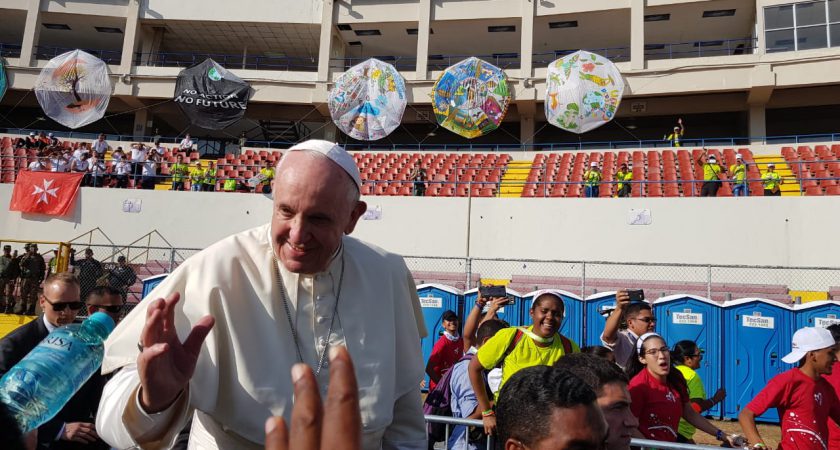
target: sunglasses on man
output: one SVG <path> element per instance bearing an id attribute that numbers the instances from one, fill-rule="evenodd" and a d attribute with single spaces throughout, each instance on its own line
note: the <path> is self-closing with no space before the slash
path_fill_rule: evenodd
<path id="1" fill-rule="evenodd" d="M 44 300 L 51 305 L 52 309 L 57 312 L 63 311 L 68 307 L 72 310 L 79 310 L 84 307 L 84 303 L 80 301 L 66 302 L 53 302 L 48 299 L 44 296 Z"/>

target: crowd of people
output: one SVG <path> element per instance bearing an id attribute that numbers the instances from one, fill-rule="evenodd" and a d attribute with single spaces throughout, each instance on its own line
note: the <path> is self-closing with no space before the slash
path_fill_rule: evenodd
<path id="1" fill-rule="evenodd" d="M 584 440 L 605 444 L 579 448 L 629 450 L 631 438 L 693 444 L 697 429 L 714 437 L 726 447 L 768 448 L 756 428 L 755 418 L 770 408 L 779 408 L 782 432 L 780 449 L 827 449 L 840 445 L 840 405 L 835 389 L 840 389 L 840 368 L 837 362 L 840 349 L 840 324 L 824 328 L 803 328 L 794 334 L 791 352 L 782 360 L 800 366 L 776 377 L 742 410 L 739 419 L 743 435 L 725 433 L 701 414 L 726 399 L 727 392 L 720 387 L 709 397 L 698 373 L 704 353 L 694 341 L 684 340 L 669 345 L 655 330 L 656 321 L 649 303 L 630 300 L 626 291 L 619 291 L 600 338 L 602 345 L 578 349 L 576 344 L 558 332 L 565 313 L 561 293 L 548 290 L 535 292 L 530 310 L 531 326 L 511 327 L 497 317 L 496 312 L 508 302 L 508 298 L 479 298 L 464 321 L 463 334 L 458 334 L 460 320 L 452 310 L 442 314 L 443 335 L 437 340 L 425 369 L 431 383 L 425 413 L 467 419 L 483 419 L 483 430 L 456 424 L 448 436 L 447 449 L 474 450 L 485 448 L 487 435 L 495 435 L 503 444 L 513 438 L 532 449 L 542 434 L 553 442 L 563 442 L 569 425 L 589 433 Z M 552 420 L 548 414 L 521 415 L 535 398 L 518 393 L 506 395 L 506 387 L 523 371 L 530 375 L 516 384 L 517 390 L 538 389 L 525 383 L 550 383 L 558 392 L 543 395 L 580 395 L 598 405 L 604 419 L 597 418 L 584 408 L 559 431 L 551 430 Z M 564 385 L 582 384 L 591 388 L 592 394 L 563 392 Z M 429 425 L 429 449 L 443 437 L 438 425 Z M 510 423 L 519 424 L 521 432 L 511 437 Z M 517 410 L 516 418 L 501 418 L 509 410 Z M 593 426 L 605 420 L 607 427 Z"/>
<path id="2" fill-rule="evenodd" d="M 28 170 L 83 174 L 81 186 L 127 188 L 133 183 L 134 188 L 155 189 L 156 185 L 167 180 L 171 181 L 171 190 L 180 191 L 185 190 L 211 192 L 217 189 L 228 192 L 270 192 L 274 169 L 267 161 L 262 163 L 254 179 L 224 176 L 214 162 L 197 160 L 189 164 L 184 161 L 184 154 L 194 151 L 196 144 L 188 133 L 176 147 L 175 161 L 171 163 L 164 161 L 166 150 L 160 143 L 160 136 L 156 135 L 153 144 L 132 143 L 126 151 L 121 146 L 111 149 L 104 134 L 100 134 L 93 142 L 84 142 L 74 149 L 62 147 L 58 139 L 49 134 L 31 132 L 29 136 L 17 142 L 16 147 L 37 150 L 37 158 L 28 165 Z"/>
<path id="3" fill-rule="evenodd" d="M 56 417 L 36 431 L 41 449 L 98 443 L 115 448 L 286 448 L 291 440 L 296 448 L 427 449 L 430 444 L 419 387 L 424 370 L 420 341 L 427 335 L 420 301 L 404 258 L 349 236 L 367 207 L 360 199 L 361 177 L 352 156 L 337 144 L 314 140 L 292 146 L 277 168 L 270 222 L 220 241 L 185 261 L 126 316 L 106 341 L 104 358 L 92 397 L 79 392 Z M 443 333 L 424 368 L 434 385 L 426 399 L 443 398 L 453 417 L 481 419 L 483 427 L 454 429 L 450 446 L 477 449 L 491 434 L 503 449 L 628 449 L 631 437 L 691 442 L 697 429 L 728 445 L 767 448 L 755 425 L 755 417 L 772 407 L 780 409 L 783 449 L 829 449 L 829 420 L 840 421 L 840 404 L 836 396 L 838 335 L 826 329 L 805 328 L 794 333 L 791 352 L 782 360 L 799 366 L 776 377 L 741 411 L 740 422 L 745 436 L 725 433 L 699 414 L 727 396 L 721 389 L 708 399 L 696 371 L 704 353 L 692 342 L 667 343 L 656 331 L 651 306 L 620 290 L 601 336 L 601 346 L 582 349 L 559 331 L 566 315 L 561 292 L 545 289 L 534 294 L 529 310 L 531 326 L 511 327 L 496 314 L 507 305 L 506 297 L 477 298 L 463 322 L 455 312 L 443 314 Z M 124 301 L 119 290 L 101 282 L 103 267 L 87 250 L 83 259 L 72 258 L 78 273 L 53 273 L 46 277 L 42 291 L 34 290 L 44 315 L 0 340 L 0 372 L 6 372 L 51 330 L 73 320 L 81 308 L 120 315 Z"/>

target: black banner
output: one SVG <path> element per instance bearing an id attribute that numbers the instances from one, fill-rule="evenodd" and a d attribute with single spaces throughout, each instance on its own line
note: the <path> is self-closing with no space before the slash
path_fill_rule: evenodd
<path id="1" fill-rule="evenodd" d="M 181 71 L 178 75 L 174 100 L 189 119 L 191 123 L 205 129 L 218 130 L 225 128 L 241 119 L 244 115 L 250 95 L 250 88 L 249 84 L 227 70 L 213 60 L 208 58 L 201 63 Z"/>

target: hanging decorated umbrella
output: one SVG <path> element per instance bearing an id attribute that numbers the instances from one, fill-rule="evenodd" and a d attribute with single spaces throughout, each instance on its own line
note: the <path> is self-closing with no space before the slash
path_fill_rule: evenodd
<path id="1" fill-rule="evenodd" d="M 51 59 L 41 71 L 36 81 L 35 91 L 39 104 L 47 116 L 68 128 L 75 129 L 99 120 L 105 114 L 110 98 L 112 89 L 107 66 L 103 61 L 81 50 L 73 50 Z"/>
<path id="2" fill-rule="evenodd" d="M 208 57 L 202 62 L 181 71 L 177 77 L 174 100 L 191 123 L 205 129 L 216 130 L 223 129 L 240 120 L 245 114 L 251 91 L 249 84 Z"/>
<path id="3" fill-rule="evenodd" d="M 445 128 L 467 138 L 475 138 L 486 134 L 498 128 L 506 113 L 510 99 L 506 76 L 502 69 L 475 57 L 471 57 L 447 68 L 434 85 L 433 90 L 433 107 L 438 123 Z"/>
<path id="4" fill-rule="evenodd" d="M 621 74 L 616 66 L 609 60 L 599 55 L 585 51 L 578 51 L 553 62 L 548 66 L 545 106 L 545 114 L 549 123 L 565 130 L 580 134 L 594 129 L 612 120 L 617 110 L 623 94 L 624 84 Z"/>
<path id="5" fill-rule="evenodd" d="M 4 96 L 7 89 L 7 79 L 5 69 L 5 60 L 0 56 L 0 101 Z"/>
<path id="6" fill-rule="evenodd" d="M 372 58 L 352 67 L 339 77 L 329 95 L 328 105 L 333 121 L 344 133 L 357 140 L 373 141 L 387 136 L 399 126 L 407 103 L 404 79 L 392 65 L 374 58 Z"/>

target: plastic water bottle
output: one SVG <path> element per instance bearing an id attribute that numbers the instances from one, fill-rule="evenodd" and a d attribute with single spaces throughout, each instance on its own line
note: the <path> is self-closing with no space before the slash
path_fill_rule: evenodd
<path id="1" fill-rule="evenodd" d="M 115 327 L 113 319 L 104 313 L 98 312 L 90 316 L 81 324 L 72 324 L 55 329 L 28 354 L 0 379 L 0 398 L 15 417 L 22 432 L 26 433 L 39 427 L 55 416 L 101 365 L 104 353 L 103 342 Z"/>

